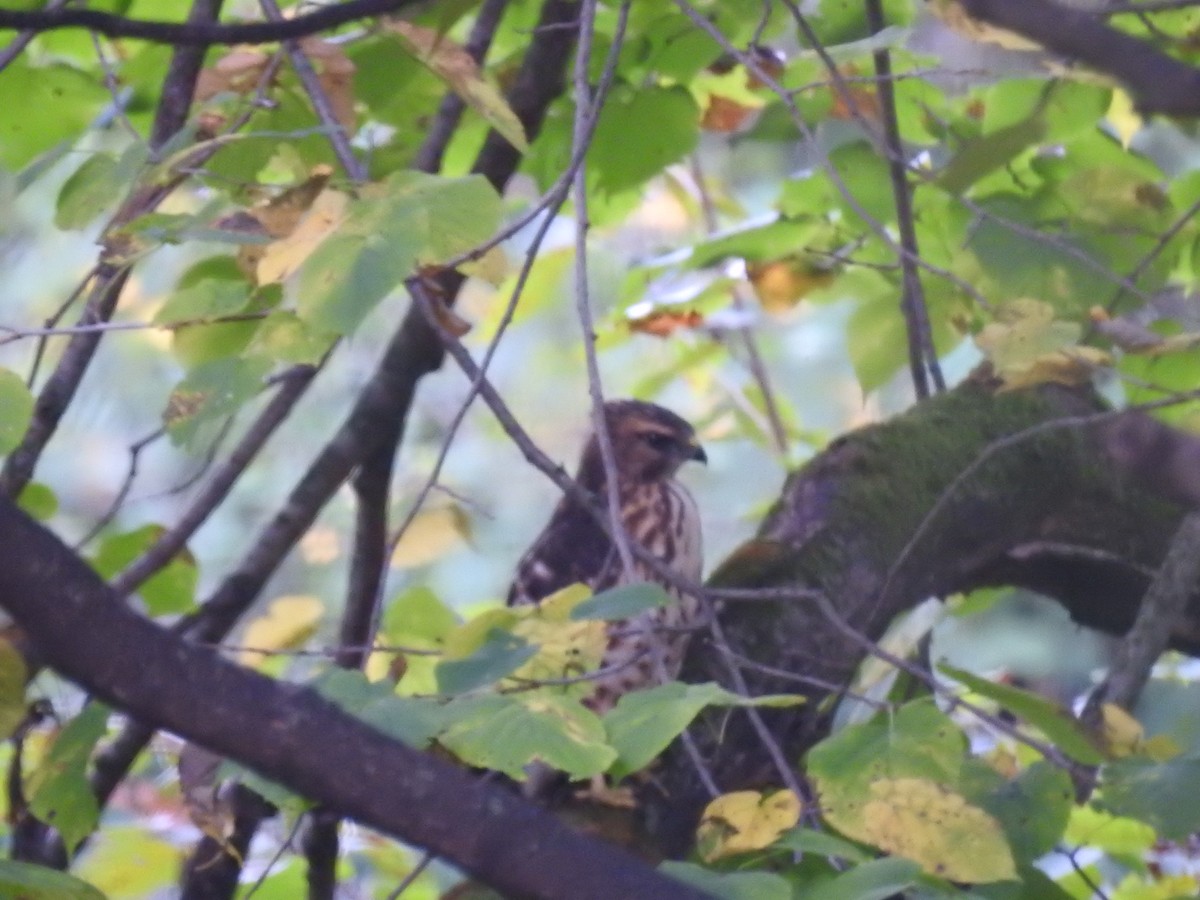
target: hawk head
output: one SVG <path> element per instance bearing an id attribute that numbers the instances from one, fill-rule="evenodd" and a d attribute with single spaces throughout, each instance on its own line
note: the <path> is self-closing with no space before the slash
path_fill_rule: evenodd
<path id="1" fill-rule="evenodd" d="M 651 403 L 633 400 L 607 401 L 604 411 L 619 476 L 625 484 L 644 484 L 668 480 L 687 460 L 708 461 L 691 425 L 673 412 Z M 578 478 L 582 485 L 594 490 L 604 483 L 604 466 L 597 438 L 593 434 L 585 447 Z"/>

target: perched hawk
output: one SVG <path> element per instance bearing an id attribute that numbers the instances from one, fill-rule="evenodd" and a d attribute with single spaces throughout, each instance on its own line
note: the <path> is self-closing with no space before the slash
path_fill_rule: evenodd
<path id="1" fill-rule="evenodd" d="M 679 416 L 655 404 L 631 400 L 606 402 L 604 412 L 616 463 L 621 520 L 631 543 L 641 545 L 694 583 L 700 580 L 702 565 L 701 526 L 695 503 L 685 487 L 673 478 L 687 460 L 708 461 L 692 427 Z M 570 584 L 581 582 L 598 592 L 629 581 L 614 543 L 577 499 L 565 495 L 556 506 L 550 521 L 520 561 L 508 598 L 508 605 L 535 603 Z M 607 648 L 600 667 L 608 673 L 597 677 L 594 693 L 584 702 L 597 713 L 606 712 L 627 692 L 659 683 L 662 665 L 669 677 L 677 675 L 689 638 L 687 627 L 699 617 L 698 601 L 662 583 L 677 603 L 640 613 L 631 619 L 609 623 Z M 593 434 L 584 449 L 575 481 L 607 507 L 608 499 L 605 470 L 598 441 Z M 633 581 L 661 581 L 656 574 L 635 557 Z"/>

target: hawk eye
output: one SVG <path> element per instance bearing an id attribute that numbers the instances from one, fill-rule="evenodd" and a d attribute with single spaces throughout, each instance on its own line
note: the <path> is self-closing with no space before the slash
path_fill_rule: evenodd
<path id="1" fill-rule="evenodd" d="M 654 449 L 661 452 L 666 452 L 672 449 L 675 443 L 674 439 L 670 436 L 661 432 L 653 431 L 649 431 L 642 435 L 643 439 Z"/>

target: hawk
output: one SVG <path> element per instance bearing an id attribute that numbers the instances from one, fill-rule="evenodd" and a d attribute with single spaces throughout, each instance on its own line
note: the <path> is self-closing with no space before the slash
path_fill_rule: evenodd
<path id="1" fill-rule="evenodd" d="M 629 582 L 658 582 L 677 602 L 608 624 L 608 640 L 594 692 L 584 701 L 596 713 L 606 713 L 627 692 L 660 683 L 663 669 L 669 678 L 678 673 L 690 634 L 687 628 L 699 618 L 699 600 L 682 594 L 635 556 L 632 579 L 627 577 L 615 544 L 580 501 L 567 494 L 559 502 L 548 523 L 520 561 L 508 597 L 508 605 L 532 604 L 578 581 L 597 592 Z M 691 425 L 676 414 L 658 405 L 634 400 L 607 401 L 603 410 L 614 453 L 621 521 L 631 544 L 638 544 L 693 583 L 701 579 L 702 543 L 699 514 L 692 496 L 673 476 L 686 461 L 708 462 Z M 598 440 L 594 434 L 586 443 L 574 481 L 607 508 L 608 496 L 606 473 Z"/>

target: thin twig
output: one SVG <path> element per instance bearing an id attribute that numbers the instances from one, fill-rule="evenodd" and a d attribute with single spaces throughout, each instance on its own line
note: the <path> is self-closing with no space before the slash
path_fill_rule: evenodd
<path id="1" fill-rule="evenodd" d="M 140 454 L 145 448 L 165 435 L 165 428 L 158 428 L 147 436 L 136 441 L 129 447 L 129 461 L 126 476 L 108 508 L 85 534 L 71 548 L 78 552 L 95 538 L 116 516 L 128 495 L 137 476 Z"/>
<path id="2" fill-rule="evenodd" d="M 574 280 L 576 309 L 581 328 L 589 391 L 592 403 L 593 428 L 605 474 L 605 489 L 612 541 L 618 553 L 626 579 L 632 581 L 636 578 L 633 558 L 621 514 L 620 486 L 617 465 L 606 413 L 602 384 L 595 348 L 596 337 L 590 303 L 590 295 L 587 278 L 587 234 L 589 227 L 586 164 L 581 162 L 574 175 L 572 192 L 574 200 L 575 238 Z M 590 65 L 596 7 L 596 0 L 580 0 L 580 25 L 574 77 L 575 98 L 575 115 L 572 139 L 573 154 L 578 155 L 589 139 L 585 123 L 592 110 L 592 91 L 588 75 Z M 627 15 L 628 3 L 621 6 L 622 16 Z"/>
<path id="3" fill-rule="evenodd" d="M 873 58 L 876 73 L 881 79 L 876 89 L 881 109 L 884 142 L 889 151 L 888 165 L 901 243 L 908 252 L 900 256 L 903 288 L 901 304 L 905 319 L 908 339 L 910 367 L 917 398 L 929 396 L 928 378 L 932 378 L 934 390 L 941 393 L 946 387 L 933 340 L 926 299 L 918 268 L 912 261 L 920 256 L 913 209 L 912 195 L 900 135 L 893 86 L 891 82 L 891 58 L 887 48 L 874 51 Z M 865 0 L 868 24 L 872 34 L 877 34 L 885 28 L 881 0 Z"/>
<path id="4" fill-rule="evenodd" d="M 326 135 L 343 169 L 354 183 L 362 183 L 368 179 L 365 167 L 356 156 L 350 142 L 350 137 L 335 114 L 332 104 L 311 62 L 297 40 L 284 40 L 283 46 L 291 64 L 312 104 L 317 117 L 327 130 Z M 275 0 L 259 0 L 260 6 L 269 21 L 276 23 L 285 21 L 281 11 Z"/>
<path id="5" fill-rule="evenodd" d="M 0 73 L 19 57 L 32 40 L 38 36 L 39 31 L 35 29 L 27 29 L 19 32 L 13 39 L 0 53 Z M 61 9 L 71 0 L 49 0 L 42 9 L 47 12 Z"/>
<path id="6" fill-rule="evenodd" d="M 945 686 L 928 671 L 889 652 L 861 633 L 842 618 L 827 596 L 822 595 L 818 600 L 818 605 L 826 619 L 839 631 L 867 653 L 906 673 L 924 684 L 954 707 L 964 709 L 992 728 L 1035 750 L 1050 762 L 1068 771 L 1076 771 L 1077 765 L 1063 754 L 1057 746 L 1037 740 L 1024 733 L 1017 725 L 990 713 Z"/>
<path id="7" fill-rule="evenodd" d="M 741 339 L 747 358 L 747 366 L 760 391 L 774 448 L 781 455 L 787 452 L 787 434 L 771 383 L 756 340 L 752 324 L 748 322 L 735 330 Z M 710 236 L 717 232 L 719 225 L 715 208 L 698 154 L 693 153 L 690 158 L 692 175 L 700 201 L 706 231 Z M 732 284 L 730 291 L 734 309 L 748 317 L 752 314 L 740 284 Z"/>
<path id="8" fill-rule="evenodd" d="M 388 895 L 387 900 L 397 900 L 403 893 L 407 889 L 414 884 L 417 879 L 433 861 L 437 858 L 435 854 L 425 852 L 418 862 L 406 876 L 400 881 L 395 889 Z"/>
<path id="9" fill-rule="evenodd" d="M 310 384 L 318 369 L 312 366 L 298 366 L 290 370 L 288 377 L 213 476 L 172 527 L 165 532 L 140 556 L 111 581 L 111 586 L 118 596 L 127 596 L 174 557 L 211 514 L 224 500 L 240 476 L 257 455 L 270 437 L 288 416 Z"/>

